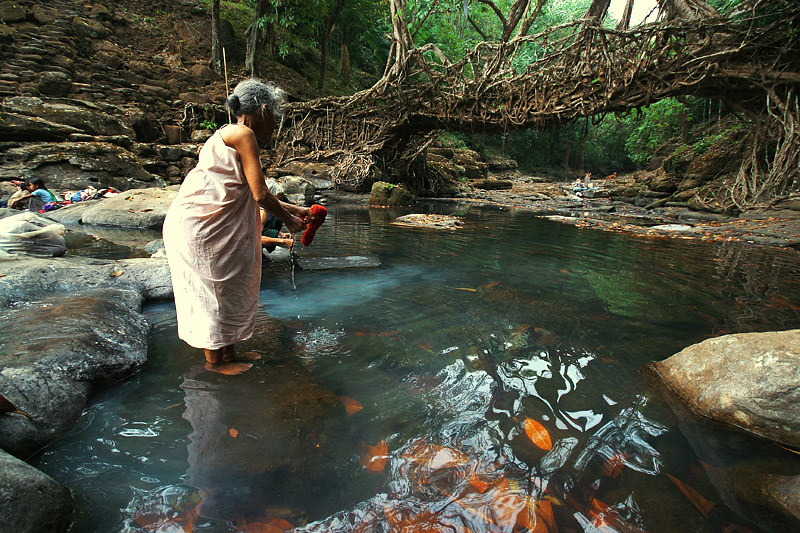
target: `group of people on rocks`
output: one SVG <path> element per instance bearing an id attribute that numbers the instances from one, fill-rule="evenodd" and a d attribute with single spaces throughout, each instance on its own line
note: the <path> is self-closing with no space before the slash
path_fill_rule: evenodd
<path id="1" fill-rule="evenodd" d="M 59 195 L 46 188 L 44 181 L 40 178 L 34 178 L 28 181 L 11 181 L 19 188 L 4 202 L 0 202 L 0 207 L 5 207 L 44 213 L 77 202 L 111 196 L 119 193 L 114 188 L 97 188 L 90 186 L 80 191 L 70 191 L 64 192 Z"/>

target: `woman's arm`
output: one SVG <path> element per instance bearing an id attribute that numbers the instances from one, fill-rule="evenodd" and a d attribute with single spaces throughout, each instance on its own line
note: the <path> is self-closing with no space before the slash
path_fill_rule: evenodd
<path id="1" fill-rule="evenodd" d="M 237 125 L 226 129 L 223 139 L 227 145 L 233 147 L 239 155 L 244 173 L 253 196 L 257 203 L 271 214 L 282 220 L 290 232 L 299 232 L 303 227 L 302 217 L 310 210 L 296 207 L 291 208 L 279 200 L 271 193 L 266 185 L 259 158 L 259 147 L 254 133 L 249 127 Z"/>

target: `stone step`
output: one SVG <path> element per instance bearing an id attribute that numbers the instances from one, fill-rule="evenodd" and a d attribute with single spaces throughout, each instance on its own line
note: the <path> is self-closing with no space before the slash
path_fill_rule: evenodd
<path id="1" fill-rule="evenodd" d="M 24 61 L 29 61 L 37 63 L 41 63 L 44 61 L 44 57 L 42 55 L 38 54 L 25 53 L 20 51 L 14 54 L 8 59 L 16 59 Z"/>
<path id="2" fill-rule="evenodd" d="M 6 63 L 14 68 L 23 69 L 38 69 L 39 65 L 35 62 L 18 59 L 12 58 L 6 59 Z"/>
<path id="3" fill-rule="evenodd" d="M 29 43 L 29 44 L 21 46 L 19 50 L 21 54 L 28 54 L 41 56 L 47 54 L 47 51 L 44 46 L 40 46 Z"/>

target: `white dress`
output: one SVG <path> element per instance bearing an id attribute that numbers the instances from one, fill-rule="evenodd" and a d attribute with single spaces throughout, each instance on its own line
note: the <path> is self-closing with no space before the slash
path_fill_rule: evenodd
<path id="1" fill-rule="evenodd" d="M 202 147 L 197 165 L 186 177 L 166 216 L 163 228 L 164 243 L 170 267 L 177 315 L 179 337 L 194 348 L 216 349 L 250 338 L 253 333 L 257 308 L 261 273 L 260 218 L 257 204 L 246 181 L 236 149 L 226 145 L 218 130 Z"/>

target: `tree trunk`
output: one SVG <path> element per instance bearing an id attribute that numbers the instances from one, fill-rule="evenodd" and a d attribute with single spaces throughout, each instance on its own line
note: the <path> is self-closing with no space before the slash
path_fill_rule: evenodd
<path id="1" fill-rule="evenodd" d="M 599 22 L 604 18 L 610 5 L 610 0 L 593 0 L 586 14 L 586 18 L 594 18 Z"/>
<path id="2" fill-rule="evenodd" d="M 616 29 L 621 30 L 625 30 L 629 29 L 630 25 L 631 15 L 632 17 L 632 11 L 634 0 L 627 0 L 621 19 L 618 24 Z"/>
<path id="3" fill-rule="evenodd" d="M 569 162 L 573 143 L 574 141 L 571 139 L 566 142 L 566 151 L 564 159 L 564 166 L 565 170 L 569 172 L 571 170 Z"/>
<path id="4" fill-rule="evenodd" d="M 255 6 L 253 19 L 246 33 L 247 42 L 245 62 L 245 69 L 254 77 L 258 75 L 258 54 L 260 50 L 263 36 L 263 31 L 261 27 L 260 21 L 268 12 L 269 0 L 257 0 Z"/>
<path id="5" fill-rule="evenodd" d="M 716 10 L 709 4 L 703 0 L 665 0 L 660 5 L 660 9 L 668 19 L 677 18 L 690 20 L 706 18 L 714 16 L 718 14 Z"/>
<path id="6" fill-rule="evenodd" d="M 350 82 L 351 66 L 348 47 L 346 43 L 343 43 L 341 47 L 341 67 L 342 77 L 345 84 L 349 84 Z"/>
<path id="7" fill-rule="evenodd" d="M 328 14 L 323 22 L 320 41 L 321 47 L 321 53 L 320 76 L 318 87 L 321 91 L 324 88 L 326 80 L 329 60 L 330 38 L 337 19 L 346 6 L 346 0 L 337 0 L 336 4 L 332 6 Z"/>
<path id="8" fill-rule="evenodd" d="M 213 0 L 212 5 L 212 27 L 211 38 L 212 42 L 211 61 L 211 69 L 220 74 L 223 70 L 223 63 L 222 48 L 219 37 L 220 35 L 220 0 Z"/>

